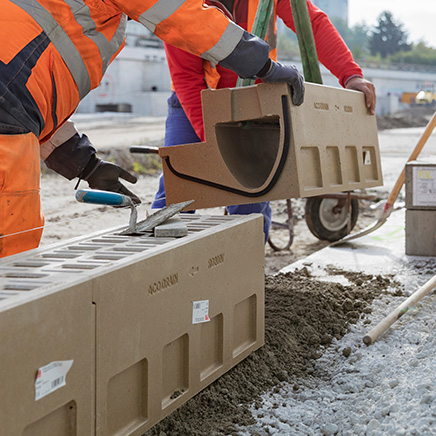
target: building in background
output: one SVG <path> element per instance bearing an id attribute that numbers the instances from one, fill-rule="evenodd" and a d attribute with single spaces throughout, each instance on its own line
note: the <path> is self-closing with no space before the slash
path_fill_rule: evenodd
<path id="1" fill-rule="evenodd" d="M 126 46 L 110 66 L 105 74 L 99 87 L 92 91 L 79 105 L 77 113 L 114 112 L 129 112 L 140 116 L 163 117 L 167 112 L 167 100 L 171 92 L 171 82 L 164 49 L 162 41 L 137 22 L 129 21 L 127 27 Z M 363 67 L 365 77 L 376 85 L 378 103 L 376 109 L 377 116 L 392 113 L 402 108 L 404 92 L 415 95 L 429 83 L 436 83 L 436 71 L 420 70 L 404 70 L 393 68 L 367 65 Z M 311 0 L 331 17 L 338 17 L 347 21 L 348 5 L 348 0 Z M 340 86 L 336 77 L 331 74 L 325 67 L 321 66 L 323 84 L 330 86 Z M 293 57 L 283 57 L 279 50 L 279 60 L 284 63 L 296 65 L 300 72 L 304 70 L 297 54 Z M 283 29 L 290 33 L 296 42 L 296 38 L 293 32 L 283 26 Z M 298 44 L 295 51 L 298 53 Z"/>
<path id="2" fill-rule="evenodd" d="M 338 18 L 344 21 L 348 25 L 348 0 L 312 0 L 312 3 L 319 7 L 322 10 L 331 18 Z"/>

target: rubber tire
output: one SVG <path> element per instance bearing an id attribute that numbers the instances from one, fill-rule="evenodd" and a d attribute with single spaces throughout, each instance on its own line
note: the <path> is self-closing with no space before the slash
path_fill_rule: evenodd
<path id="1" fill-rule="evenodd" d="M 310 197 L 306 199 L 305 214 L 305 219 L 309 229 L 314 236 L 321 240 L 326 240 L 332 242 L 339 240 L 348 235 L 348 224 L 346 221 L 343 227 L 334 231 L 325 227 L 320 217 L 322 204 L 324 200 L 333 200 L 320 197 Z M 351 199 L 351 223 L 350 230 L 352 230 L 357 222 L 359 211 L 358 199 Z"/>

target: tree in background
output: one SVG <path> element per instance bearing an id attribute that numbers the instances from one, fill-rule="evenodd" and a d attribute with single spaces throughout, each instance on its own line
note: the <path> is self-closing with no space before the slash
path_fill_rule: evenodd
<path id="1" fill-rule="evenodd" d="M 378 18 L 378 24 L 373 31 L 369 39 L 369 46 L 371 54 L 375 56 L 379 54 L 384 59 L 391 55 L 392 55 L 401 51 L 406 51 L 411 49 L 411 45 L 407 43 L 408 33 L 403 28 L 403 24 L 395 22 L 391 13 L 385 10 Z"/>
<path id="2" fill-rule="evenodd" d="M 378 18 L 378 24 L 372 31 L 364 21 L 349 28 L 345 21 L 336 17 L 331 17 L 332 22 L 352 52 L 355 59 L 360 62 L 371 61 L 382 62 L 388 64 L 393 63 L 419 65 L 424 65 L 434 69 L 436 65 L 436 48 L 431 47 L 424 41 L 408 44 L 408 32 L 403 28 L 403 24 L 395 22 L 391 12 L 385 11 Z M 291 60 L 301 59 L 296 35 L 278 19 L 278 54 L 281 59 Z"/>

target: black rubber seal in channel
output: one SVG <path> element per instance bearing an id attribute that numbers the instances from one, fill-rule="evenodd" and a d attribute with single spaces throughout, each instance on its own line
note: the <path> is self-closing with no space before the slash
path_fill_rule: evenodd
<path id="1" fill-rule="evenodd" d="M 171 165 L 170 158 L 166 156 L 165 161 L 168 167 L 173 174 L 180 178 L 205 185 L 236 194 L 248 197 L 259 197 L 269 192 L 273 187 L 277 181 L 282 171 L 286 161 L 290 145 L 290 126 L 289 119 L 288 98 L 284 94 L 281 99 L 282 103 L 282 110 L 284 122 L 284 137 L 283 152 L 276 171 L 269 184 L 262 190 L 258 192 L 249 192 L 214 182 L 202 179 L 186 174 L 180 173 Z"/>

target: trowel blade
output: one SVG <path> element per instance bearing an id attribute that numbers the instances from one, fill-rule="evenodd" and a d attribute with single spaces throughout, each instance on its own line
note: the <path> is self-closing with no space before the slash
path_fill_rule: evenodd
<path id="1" fill-rule="evenodd" d="M 136 224 L 134 231 L 129 228 L 120 233 L 120 235 L 132 235 L 149 231 L 152 231 L 155 227 L 164 222 L 181 211 L 189 205 L 194 202 L 194 200 L 190 200 L 184 202 L 172 204 L 161 209 L 152 214 L 144 220 Z"/>

